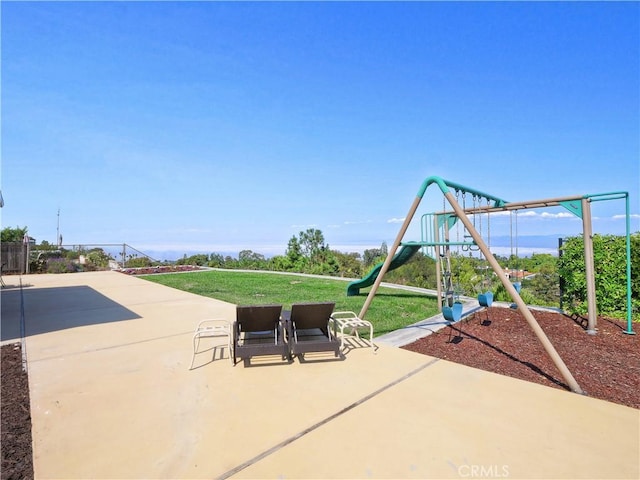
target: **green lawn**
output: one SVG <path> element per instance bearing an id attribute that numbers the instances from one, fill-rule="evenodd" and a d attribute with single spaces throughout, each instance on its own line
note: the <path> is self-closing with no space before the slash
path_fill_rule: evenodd
<path id="1" fill-rule="evenodd" d="M 271 303 L 282 304 L 285 309 L 290 309 L 292 303 L 302 302 L 331 301 L 336 302 L 335 311 L 350 310 L 358 314 L 366 299 L 367 289 L 358 296 L 346 297 L 347 282 L 329 277 L 320 278 L 259 272 L 217 271 L 141 276 L 141 278 L 178 289 L 236 304 L 266 304 Z M 436 298 L 403 290 L 380 287 L 365 317 L 374 324 L 374 334 L 378 336 L 403 327 L 432 316 L 438 313 Z"/>

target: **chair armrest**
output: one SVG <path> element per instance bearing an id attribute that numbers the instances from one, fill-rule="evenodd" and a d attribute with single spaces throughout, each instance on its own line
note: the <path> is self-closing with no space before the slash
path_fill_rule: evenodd
<path id="1" fill-rule="evenodd" d="M 331 325 L 333 330 L 333 335 L 332 333 L 331 337 L 336 338 L 338 338 L 337 330 L 338 326 L 336 321 L 332 318 L 334 317 L 330 317 L 328 324 Z"/>
<path id="2" fill-rule="evenodd" d="M 337 312 L 333 312 L 331 315 L 331 319 L 338 321 L 338 322 L 342 320 L 342 321 L 346 320 L 357 319 L 359 318 L 354 311 L 339 311 Z"/>
<path id="3" fill-rule="evenodd" d="M 201 329 L 207 328 L 208 327 L 221 326 L 225 326 L 229 327 L 230 326 L 230 322 L 228 320 L 224 319 L 204 319 L 199 322 L 197 326 L 196 330 Z"/>
<path id="4" fill-rule="evenodd" d="M 239 321 L 235 320 L 232 325 L 232 337 L 234 345 L 236 345 L 240 335 L 240 326 Z"/>
<path id="5" fill-rule="evenodd" d="M 280 320 L 279 324 L 281 329 L 283 333 L 286 333 L 286 339 L 289 343 L 293 337 L 293 328 L 292 323 L 290 320 L 290 311 L 289 313 L 288 311 L 289 315 L 283 315 Z"/>

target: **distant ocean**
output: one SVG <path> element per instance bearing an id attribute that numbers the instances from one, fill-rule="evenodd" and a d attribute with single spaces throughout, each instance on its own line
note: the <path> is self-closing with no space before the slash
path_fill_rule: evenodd
<path id="1" fill-rule="evenodd" d="M 527 257 L 533 254 L 545 254 L 558 255 L 558 239 L 562 235 L 535 235 L 533 236 L 520 236 L 516 241 L 514 237 L 513 242 L 509 236 L 498 236 L 491 238 L 490 248 L 495 255 L 510 256 L 512 252 L 522 257 Z M 238 258 L 240 250 L 214 251 L 200 251 L 192 250 L 185 246 L 185 250 L 166 250 L 140 249 L 148 256 L 159 261 L 175 261 L 181 258 L 199 254 L 209 255 L 213 253 L 227 257 Z M 266 258 L 284 254 L 286 246 L 282 246 L 282 252 L 274 252 L 272 246 L 261 250 L 260 246 L 256 244 L 255 248 L 249 248 L 255 253 L 261 254 Z M 356 252 L 362 254 L 366 248 L 378 248 L 376 247 L 365 247 L 356 245 L 350 246 L 333 246 L 329 247 L 345 253 Z"/>

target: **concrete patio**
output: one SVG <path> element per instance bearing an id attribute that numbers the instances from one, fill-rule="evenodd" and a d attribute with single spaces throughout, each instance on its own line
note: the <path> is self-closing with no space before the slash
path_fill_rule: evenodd
<path id="1" fill-rule="evenodd" d="M 2 343 L 19 340 L 24 331 L 30 386 L 35 476 L 42 479 L 227 478 L 584 478 L 631 479 L 640 478 L 640 411 L 627 407 L 478 370 L 382 344 L 375 353 L 369 348 L 351 348 L 342 360 L 320 356 L 288 364 L 266 358 L 232 367 L 227 347 L 210 350 L 196 357 L 196 368 L 190 370 L 193 331 L 199 320 L 209 318 L 234 319 L 235 305 L 187 293 L 116 272 L 99 272 L 57 275 L 28 275 L 20 277 L 5 277 L 8 288 L 2 290 Z"/>

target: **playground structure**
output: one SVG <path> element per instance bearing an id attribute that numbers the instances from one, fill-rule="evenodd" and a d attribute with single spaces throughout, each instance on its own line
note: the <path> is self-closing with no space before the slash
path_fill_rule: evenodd
<path id="1" fill-rule="evenodd" d="M 501 211 L 517 211 L 521 209 L 561 206 L 582 219 L 587 290 L 588 316 L 587 334 L 595 334 L 597 321 L 591 214 L 590 202 L 625 199 L 626 216 L 627 322 L 627 334 L 634 334 L 631 327 L 632 315 L 631 305 L 630 236 L 629 192 L 616 192 L 517 202 L 509 202 L 493 195 L 433 176 L 425 179 L 413 202 L 385 261 L 360 281 L 352 282 L 354 289 L 374 284 L 371 289 L 359 314 L 359 318 L 364 318 L 386 272 L 406 262 L 410 256 L 395 254 L 402 244 L 403 249 L 421 247 L 437 249 L 438 296 L 441 302 L 440 308 L 446 320 L 457 321 L 462 317 L 462 303 L 457 299 L 451 283 L 450 250 L 452 245 L 479 250 L 510 296 L 573 392 L 584 393 L 520 296 L 519 290 L 504 273 L 501 267 L 468 215 L 476 215 Z M 405 234 L 419 206 L 428 187 L 435 182 L 452 209 L 423 216 L 423 241 L 402 243 Z M 459 220 L 464 226 L 466 234 L 463 240 L 451 241 L 449 231 Z M 457 197 L 468 193 L 474 196 L 474 205 L 470 208 L 460 206 Z M 487 307 L 491 303 L 487 291 L 484 300 Z M 444 269 L 440 262 L 445 261 Z"/>

